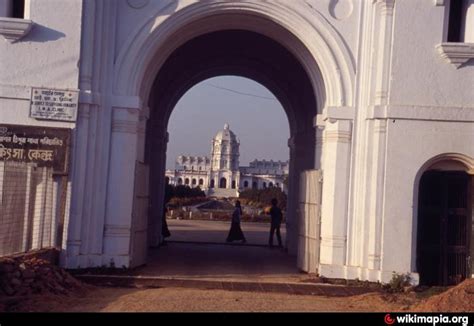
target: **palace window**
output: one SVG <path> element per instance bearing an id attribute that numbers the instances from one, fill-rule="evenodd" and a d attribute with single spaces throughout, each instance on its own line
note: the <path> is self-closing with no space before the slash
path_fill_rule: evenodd
<path id="1" fill-rule="evenodd" d="M 474 43 L 474 0 L 440 0 L 438 5 L 445 6 L 444 30 L 443 41 L 435 47 L 443 59 L 459 68 L 462 65 L 474 57 L 474 47 L 472 43 Z"/>
<path id="2" fill-rule="evenodd" d="M 4 17 L 15 18 L 24 19 L 25 17 L 25 0 L 1 0 L 0 3 L 0 17 Z"/>
<path id="3" fill-rule="evenodd" d="M 248 181 L 244 181 L 244 188 L 248 188 Z"/>
<path id="4" fill-rule="evenodd" d="M 2 35 L 11 42 L 17 41 L 29 33 L 34 23 L 28 18 L 30 17 L 29 6 L 30 0 L 0 0 L 0 35 Z"/>
<path id="5" fill-rule="evenodd" d="M 470 42 L 474 41 L 474 31 L 472 31 L 473 27 L 471 26 L 474 22 L 472 21 L 474 18 L 468 16 L 472 16 L 474 15 L 468 11 L 474 11 L 474 2 L 469 0 L 451 0 L 446 4 L 447 6 L 448 19 L 447 42 Z"/>

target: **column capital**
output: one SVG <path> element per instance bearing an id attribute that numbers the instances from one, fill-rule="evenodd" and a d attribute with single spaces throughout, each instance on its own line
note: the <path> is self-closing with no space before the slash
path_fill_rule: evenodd
<path id="1" fill-rule="evenodd" d="M 139 113 L 139 109 L 135 108 L 131 108 L 113 107 L 112 110 L 112 132 L 127 133 L 137 134 L 139 131 L 139 122 L 140 118 Z"/>

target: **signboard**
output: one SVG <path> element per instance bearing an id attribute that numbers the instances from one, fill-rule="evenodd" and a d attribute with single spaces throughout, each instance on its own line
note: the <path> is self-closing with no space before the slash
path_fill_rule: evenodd
<path id="1" fill-rule="evenodd" d="M 0 161 L 11 161 L 31 163 L 36 163 L 38 167 L 52 167 L 55 173 L 66 174 L 68 171 L 68 161 L 71 130 L 64 128 L 53 128 L 0 124 Z"/>
<path id="2" fill-rule="evenodd" d="M 39 88 L 32 88 L 32 92 L 30 112 L 30 117 L 38 119 L 68 121 L 75 122 L 77 117 L 78 102 L 79 96 L 77 91 L 60 90 Z"/>

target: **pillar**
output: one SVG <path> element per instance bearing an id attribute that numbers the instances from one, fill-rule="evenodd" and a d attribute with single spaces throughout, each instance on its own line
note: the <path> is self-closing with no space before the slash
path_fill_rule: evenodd
<path id="1" fill-rule="evenodd" d="M 324 145 L 323 180 L 321 230 L 320 274 L 325 276 L 334 277 L 343 277 L 343 266 L 345 265 L 347 234 L 347 217 L 350 168 L 351 136 L 351 121 L 347 120 L 337 120 L 335 121 L 327 121 L 323 138 Z"/>
<path id="2" fill-rule="evenodd" d="M 106 213 L 104 231 L 104 248 L 103 263 L 106 265 L 113 265 L 117 267 L 125 266 L 129 267 L 131 256 L 130 248 L 131 244 L 132 220 L 134 194 L 135 166 L 137 154 L 137 149 L 139 114 L 139 110 L 130 108 L 113 108 L 111 142 L 109 170 L 108 194 L 106 206 Z"/>

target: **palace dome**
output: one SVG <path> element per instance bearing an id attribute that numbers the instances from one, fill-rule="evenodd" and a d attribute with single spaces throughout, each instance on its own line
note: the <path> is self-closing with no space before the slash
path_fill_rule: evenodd
<path id="1" fill-rule="evenodd" d="M 215 143 L 216 142 L 220 142 L 227 141 L 231 143 L 238 143 L 236 135 L 229 129 L 229 124 L 226 123 L 223 130 L 218 131 L 214 138 Z"/>

